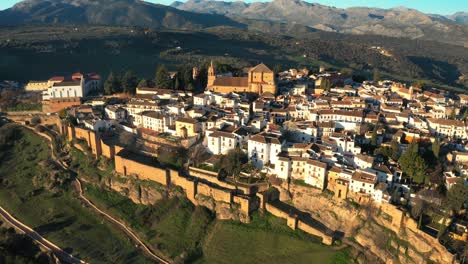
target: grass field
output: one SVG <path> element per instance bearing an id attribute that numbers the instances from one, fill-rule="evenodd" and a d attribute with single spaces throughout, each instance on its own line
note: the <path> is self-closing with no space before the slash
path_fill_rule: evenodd
<path id="1" fill-rule="evenodd" d="M 309 236 L 299 231 L 293 231 L 288 228 L 285 221 L 270 215 L 262 216 L 254 215 L 252 223 L 248 225 L 229 221 L 217 221 L 208 235 L 203 246 L 204 257 L 197 263 L 344 263 L 335 260 L 341 255 L 346 252 L 336 251 L 332 248 L 320 244 L 320 242 Z"/>
<path id="2" fill-rule="evenodd" d="M 75 256 L 94 263 L 144 263 L 148 262 L 127 238 L 89 210 L 81 205 L 67 186 L 62 186 L 60 190 L 50 191 L 43 186 L 48 186 L 47 171 L 39 164 L 49 156 L 49 152 L 46 143 L 38 136 L 22 128 L 17 134 L 13 146 L 3 151 L 0 166 L 1 185 L 0 190 L 0 204 L 24 223 L 32 227 L 48 239 L 55 243 Z M 67 177 L 61 174 L 57 177 Z"/>
<path id="3" fill-rule="evenodd" d="M 86 193 L 96 204 L 129 223 L 137 230 L 145 235 L 145 240 L 149 242 L 171 256 L 176 258 L 182 254 L 189 254 L 186 260 L 197 263 L 352 263 L 347 250 L 336 251 L 332 248 L 322 245 L 317 238 L 308 235 L 300 231 L 293 231 L 288 228 L 285 221 L 269 214 L 262 216 L 255 214 L 251 224 L 243 224 L 238 222 L 217 220 L 210 218 L 205 209 L 200 207 L 194 207 L 185 200 L 175 199 L 164 200 L 151 207 L 135 204 L 127 198 L 115 192 L 103 191 L 97 187 L 87 186 Z"/>

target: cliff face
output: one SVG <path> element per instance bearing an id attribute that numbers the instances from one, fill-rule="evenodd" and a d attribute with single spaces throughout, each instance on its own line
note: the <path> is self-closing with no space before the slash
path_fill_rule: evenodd
<path id="1" fill-rule="evenodd" d="M 240 212 L 236 206 L 225 202 L 217 201 L 210 197 L 198 194 L 197 194 L 195 198 L 199 206 L 203 206 L 207 208 L 212 211 L 216 212 L 216 218 L 222 220 L 231 220 L 238 221 L 249 224 L 250 220 L 248 216 Z"/>
<path id="2" fill-rule="evenodd" d="M 141 185 L 134 181 L 128 180 L 124 182 L 119 180 L 114 179 L 110 179 L 108 184 L 108 188 L 112 190 L 120 193 L 126 196 L 134 202 L 138 204 L 151 205 L 164 198 L 167 197 L 167 193 L 153 187 Z"/>
<path id="3" fill-rule="evenodd" d="M 434 238 L 417 229 L 415 222 L 411 219 L 404 217 L 400 225 L 397 220 L 392 222 L 396 215 L 391 216 L 393 207 L 388 207 L 376 205 L 362 205 L 358 207 L 346 201 L 338 201 L 316 189 L 299 186 L 292 186 L 288 189 L 284 184 L 280 189 L 281 194 L 280 199 L 289 203 L 301 210 L 308 212 L 319 220 L 327 224 L 332 229 L 336 229 L 344 232 L 347 241 L 351 244 L 359 243 L 354 247 L 362 251 L 368 259 L 373 255 L 379 258 L 382 262 L 389 263 L 423 263 L 428 260 L 438 263 L 451 263 L 453 259 L 452 255 Z M 371 254 L 365 254 L 367 249 Z"/>
<path id="4" fill-rule="evenodd" d="M 185 196 L 185 195 L 176 191 L 159 186 L 155 184 L 149 185 L 143 184 L 138 180 L 129 178 L 125 179 L 121 178 L 111 178 L 107 183 L 106 187 L 121 194 L 126 196 L 134 202 L 138 204 L 149 205 L 155 204 L 158 201 L 171 196 Z M 246 223 L 250 221 L 249 217 L 240 211 L 237 204 L 231 204 L 215 200 L 211 197 L 199 194 L 195 198 L 197 205 L 203 206 L 216 213 L 216 218 L 223 220 L 231 220 L 240 221 Z"/>

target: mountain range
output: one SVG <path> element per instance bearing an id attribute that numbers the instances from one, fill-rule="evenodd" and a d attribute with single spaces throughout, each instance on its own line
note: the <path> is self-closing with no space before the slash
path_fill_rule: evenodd
<path id="1" fill-rule="evenodd" d="M 153 28 L 192 29 L 197 29 L 216 26 L 225 26 L 242 27 L 243 25 L 228 18 L 222 15 L 204 14 L 184 11 L 163 5 L 149 3 L 144 1 L 134 0 L 25 0 L 4 11 L 0 11 L 0 25 L 9 25 L 7 26 L 30 24 L 78 24 L 124 26 L 137 26 Z"/>
<path id="2" fill-rule="evenodd" d="M 207 14 L 215 14 L 224 15 L 233 19 L 244 18 L 258 20 L 276 21 L 277 22 L 298 24 L 325 31 L 355 34 L 372 34 L 415 39 L 427 39 L 461 44 L 468 43 L 467 13 L 460 12 L 448 17 L 425 14 L 416 10 L 403 7 L 388 9 L 357 7 L 343 9 L 297 0 L 274 0 L 270 2 L 230 2 L 206 0 L 190 0 L 186 2 L 174 2 L 171 6 L 183 10 Z"/>
<path id="3" fill-rule="evenodd" d="M 274 0 L 270 2 L 229 2 L 206 0 L 190 0 L 186 2 L 175 2 L 170 6 L 150 3 L 138 0 L 25 0 L 12 7 L 0 12 L 0 25 L 8 26 L 30 24 L 76 24 L 126 26 L 136 26 L 162 29 L 195 30 L 220 26 L 226 26 L 244 29 L 250 29 L 265 32 L 299 34 L 306 32 L 321 31 L 366 35 L 379 35 L 417 39 L 431 40 L 461 45 L 468 43 L 468 36 L 467 13 L 460 12 L 448 17 L 424 14 L 416 10 L 402 7 L 390 9 L 366 8 L 359 7 L 343 9 L 297 0 Z"/>

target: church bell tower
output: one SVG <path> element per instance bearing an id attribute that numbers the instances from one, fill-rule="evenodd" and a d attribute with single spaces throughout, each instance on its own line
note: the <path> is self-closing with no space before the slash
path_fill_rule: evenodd
<path id="1" fill-rule="evenodd" d="M 214 71 L 213 61 L 211 61 L 210 67 L 208 69 L 208 75 L 207 86 L 210 87 L 213 85 L 216 78 L 215 69 Z"/>

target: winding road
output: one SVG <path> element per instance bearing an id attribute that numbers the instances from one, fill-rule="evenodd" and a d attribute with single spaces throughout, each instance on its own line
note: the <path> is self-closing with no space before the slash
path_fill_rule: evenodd
<path id="1" fill-rule="evenodd" d="M 122 222 L 100 209 L 89 200 L 84 194 L 80 180 L 76 177 L 74 182 L 80 199 L 91 208 L 104 217 L 110 222 L 114 224 L 133 240 L 136 244 L 143 252 L 147 256 L 157 263 L 167 264 L 171 263 L 162 257 L 155 254 L 133 231 Z M 32 239 L 47 249 L 52 251 L 63 261 L 67 263 L 85 263 L 85 262 L 74 257 L 43 237 L 31 228 L 25 225 L 15 218 L 3 208 L 0 205 L 0 214 L 4 219 L 27 235 Z M 51 149 L 51 155 L 55 162 L 63 169 L 77 174 L 77 172 L 71 169 L 57 157 L 52 141 L 41 133 L 27 126 L 22 126 L 32 131 L 47 140 Z M 56 132 L 45 128 L 50 132 L 54 134 L 54 136 L 58 136 Z"/>
<path id="2" fill-rule="evenodd" d="M 86 263 L 79 259 L 74 257 L 43 237 L 31 228 L 27 226 L 15 218 L 8 212 L 4 208 L 0 206 L 0 213 L 1 217 L 18 230 L 28 236 L 43 247 L 52 252 L 63 262 L 75 264 L 76 263 Z"/>

